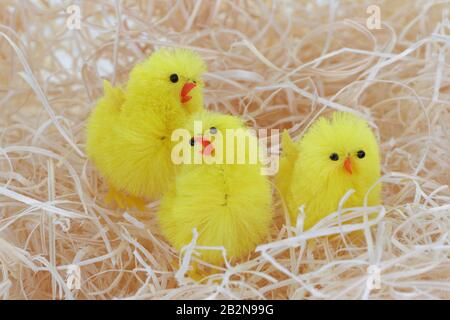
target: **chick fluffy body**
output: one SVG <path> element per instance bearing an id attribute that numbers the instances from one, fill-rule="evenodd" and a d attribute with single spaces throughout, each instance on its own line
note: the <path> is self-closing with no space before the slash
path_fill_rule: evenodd
<path id="1" fill-rule="evenodd" d="M 113 87 L 105 81 L 104 96 L 99 100 L 88 121 L 87 130 L 87 153 L 111 188 L 127 195 L 152 199 L 159 198 L 173 179 L 175 171 L 171 158 L 171 130 L 181 127 L 189 115 L 203 109 L 203 98 L 202 94 L 203 84 L 201 76 L 206 69 L 203 60 L 193 52 L 181 49 L 162 49 L 152 54 L 147 60 L 133 67 L 126 88 Z M 196 87 L 189 91 L 190 100 L 182 103 L 183 87 L 187 83 L 195 83 Z M 174 83 L 171 79 L 172 74 L 177 74 L 178 81 Z"/>
<path id="2" fill-rule="evenodd" d="M 338 210 L 339 202 L 349 189 L 356 190 L 344 204 L 343 208 L 359 207 L 364 205 L 364 200 L 367 192 L 367 205 L 371 206 L 380 204 L 380 196 L 381 184 L 375 184 L 380 177 L 380 163 L 379 148 L 376 138 L 366 122 L 348 113 L 335 112 L 331 119 L 322 117 L 315 122 L 299 142 L 293 142 L 286 132 L 283 137 L 283 154 L 280 164 L 280 169 L 275 182 L 286 204 L 292 222 L 295 226 L 300 207 L 304 205 L 305 214 L 304 229 L 309 229 L 324 217 Z M 360 158 L 357 153 L 364 150 L 364 157 Z M 347 170 L 344 162 L 349 161 Z M 330 156 L 337 153 L 338 158 Z"/>
<path id="3" fill-rule="evenodd" d="M 271 188 L 267 177 L 261 174 L 261 165 L 259 161 L 252 164 L 249 160 L 249 144 L 245 144 L 245 164 L 205 164 L 182 164 L 173 186 L 163 198 L 158 216 L 162 232 L 172 245 L 178 250 L 192 241 L 194 227 L 199 235 L 197 242 L 197 246 L 223 246 L 226 250 L 228 259 L 234 260 L 244 257 L 253 251 L 258 244 L 268 236 L 270 224 L 272 219 L 271 198 Z M 186 127 L 193 138 L 193 120 L 199 120 L 206 131 L 201 138 L 206 139 L 215 145 L 214 137 L 217 133 L 209 134 L 209 128 L 214 128 L 224 136 L 223 151 L 224 158 L 231 148 L 227 148 L 226 129 L 246 129 L 242 121 L 236 117 L 209 112 L 196 115 L 189 120 Z M 222 251 L 202 249 L 200 258 L 204 261 L 215 264 L 223 263 Z M 255 142 L 256 136 L 250 135 L 247 137 Z M 236 155 L 237 148 L 234 140 L 234 150 Z M 195 145 L 190 152 L 197 152 Z"/>

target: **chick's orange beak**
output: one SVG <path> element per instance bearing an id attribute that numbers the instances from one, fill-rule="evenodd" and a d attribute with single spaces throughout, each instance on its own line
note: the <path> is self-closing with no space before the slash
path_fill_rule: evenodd
<path id="1" fill-rule="evenodd" d="M 344 162 L 344 169 L 350 174 L 352 174 L 352 167 L 350 157 L 347 157 Z"/>
<path id="2" fill-rule="evenodd" d="M 196 87 L 196 84 L 191 82 L 186 82 L 182 88 L 181 93 L 181 102 L 184 103 L 188 102 L 192 97 L 188 95 L 190 91 Z"/>
<path id="3" fill-rule="evenodd" d="M 214 151 L 214 147 L 210 140 L 204 139 L 202 139 L 202 145 L 203 149 L 202 151 L 203 155 L 207 155 L 208 156 L 212 155 L 213 151 Z"/>
<path id="4" fill-rule="evenodd" d="M 202 149 L 199 153 L 205 155 L 209 156 L 210 154 L 211 156 L 214 151 L 214 147 L 211 141 L 202 137 L 197 137 L 196 136 L 195 141 L 201 143 Z"/>

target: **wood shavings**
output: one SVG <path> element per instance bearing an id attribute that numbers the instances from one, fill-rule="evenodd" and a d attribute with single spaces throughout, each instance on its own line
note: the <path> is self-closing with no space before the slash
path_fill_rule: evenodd
<path id="1" fill-rule="evenodd" d="M 447 1 L 343 1 L 339 2 L 238 0 L 214 1 L 173 0 L 99 1 L 87 0 L 80 3 L 80 29 L 69 29 L 66 1 L 23 1 L 3 0 L 0 9 L 0 236 L 0 299 L 402 299 L 450 299 L 450 293 L 450 127 L 450 40 Z M 320 115 L 336 110 L 352 112 L 368 120 L 380 141 L 382 160 L 383 206 L 339 210 L 306 232 L 302 232 L 304 215 L 300 215 L 296 227 L 288 223 L 277 191 L 275 191 L 276 217 L 270 239 L 260 245 L 254 254 L 235 265 L 224 264 L 199 284 L 186 275 L 193 262 L 202 264 L 201 256 L 196 254 L 195 238 L 181 255 L 171 249 L 159 232 L 155 215 L 159 202 L 148 204 L 146 212 L 114 210 L 106 206 L 103 200 L 107 187 L 84 153 L 86 119 L 102 92 L 102 77 L 116 84 L 124 84 L 132 67 L 156 49 L 166 45 L 196 50 L 207 62 L 205 104 L 208 109 L 239 114 L 254 128 L 286 129 L 297 140 Z M 368 30 L 366 8 L 375 4 L 381 9 L 381 29 Z M 67 272 L 74 266 L 81 271 L 81 289 L 68 288 Z M 379 272 L 380 288 L 368 286 L 375 272 Z M 358 223 L 343 224 L 357 217 L 367 217 Z M 376 212 L 376 220 L 366 219 L 370 212 Z"/>

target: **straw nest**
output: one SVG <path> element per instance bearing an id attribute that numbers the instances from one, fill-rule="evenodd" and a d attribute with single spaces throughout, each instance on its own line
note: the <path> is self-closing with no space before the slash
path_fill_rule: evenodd
<path id="1" fill-rule="evenodd" d="M 275 299 L 371 299 L 450 298 L 449 228 L 450 224 L 449 157 L 450 56 L 449 14 L 447 1 L 253 1 L 92 1 L 79 1 L 80 29 L 77 29 L 76 11 L 66 11 L 72 1 L 23 1 L 3 0 L 0 9 L 0 277 L 0 297 L 4 299 L 200 299 L 204 298 Z M 193 243 L 181 257 L 162 238 L 154 215 L 159 203 L 151 203 L 145 212 L 115 210 L 105 205 L 103 199 L 107 187 L 84 152 L 86 119 L 102 92 L 102 79 L 123 84 L 134 64 L 162 45 L 189 48 L 201 53 L 207 63 L 205 102 L 207 109 L 242 115 L 253 128 L 286 129 L 298 139 L 318 116 L 337 109 L 357 113 L 371 123 L 380 141 L 382 156 L 383 204 L 375 220 L 359 224 L 339 225 L 350 213 L 337 213 L 307 233 L 287 224 L 278 193 L 274 191 L 276 217 L 270 237 L 247 259 L 221 268 L 199 284 L 185 274 L 193 260 L 200 260 Z M 80 267 L 81 285 L 80 290 L 68 287 L 67 272 L 74 266 Z M 374 4 L 380 8 L 380 28 L 367 28 L 376 25 Z M 378 272 L 380 287 L 368 285 Z M 363 216 L 369 208 L 358 208 L 351 214 Z M 349 237 L 350 228 L 361 230 L 358 237 Z"/>

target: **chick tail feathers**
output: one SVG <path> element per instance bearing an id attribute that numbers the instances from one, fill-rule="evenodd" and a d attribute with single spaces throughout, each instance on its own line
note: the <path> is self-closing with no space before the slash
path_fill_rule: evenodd
<path id="1" fill-rule="evenodd" d="M 118 87 L 113 87 L 109 81 L 105 80 L 103 81 L 104 93 L 104 98 L 103 98 L 110 108 L 110 111 L 113 111 L 120 112 L 122 104 L 123 104 L 124 100 L 124 93 L 122 89 Z"/>
<path id="2" fill-rule="evenodd" d="M 287 130 L 284 130 L 282 134 L 282 143 L 283 155 L 287 157 L 291 157 L 291 159 L 294 155 L 296 159 L 296 157 L 298 153 L 297 147 L 295 143 L 291 138 Z"/>
<path id="3" fill-rule="evenodd" d="M 295 142 L 291 138 L 286 129 L 282 134 L 282 155 L 280 161 L 280 165 L 278 173 L 275 178 L 275 185 L 277 188 L 283 201 L 286 205 L 290 214 L 292 217 L 292 213 L 290 208 L 293 202 L 292 200 L 291 187 L 292 179 L 295 166 L 298 156 L 298 148 Z"/>
<path id="4" fill-rule="evenodd" d="M 90 159 L 97 165 L 98 158 L 104 156 L 103 152 L 105 151 L 107 141 L 113 138 L 114 131 L 113 129 L 117 123 L 118 118 L 120 114 L 120 109 L 124 100 L 124 93 L 122 89 L 113 87 L 106 79 L 104 82 L 104 96 L 99 99 L 87 122 L 87 135 L 86 152 Z"/>

